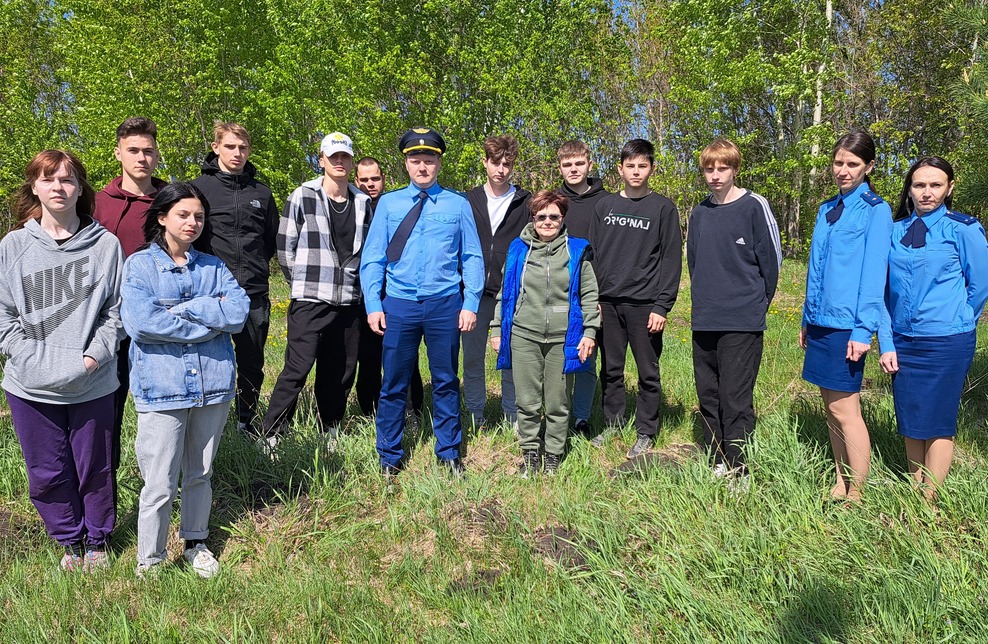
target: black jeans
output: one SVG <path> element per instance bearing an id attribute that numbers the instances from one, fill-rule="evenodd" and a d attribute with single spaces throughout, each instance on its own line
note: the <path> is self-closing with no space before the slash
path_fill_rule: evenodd
<path id="1" fill-rule="evenodd" d="M 354 380 L 359 342 L 361 317 L 363 310 L 360 305 L 336 306 L 324 303 L 292 300 L 289 307 L 287 320 L 288 332 L 284 366 L 274 388 L 263 424 L 263 433 L 269 436 L 279 432 L 293 419 L 298 397 L 315 362 L 316 368 L 314 395 L 321 425 L 325 427 L 341 422 L 345 414 L 348 396 Z"/>
<path id="2" fill-rule="evenodd" d="M 754 429 L 753 391 L 759 369 L 763 348 L 763 332 L 735 332 L 693 331 L 692 340 L 694 373 L 705 442 L 715 464 L 725 463 L 730 469 L 745 468 L 744 448 Z"/>
<path id="3" fill-rule="evenodd" d="M 603 412 L 606 424 L 623 424 L 626 411 L 626 399 L 624 379 L 624 371 L 627 352 L 629 345 L 636 363 L 639 376 L 639 390 L 636 409 L 636 427 L 638 434 L 655 438 L 660 424 L 660 412 L 662 397 L 659 361 L 662 350 L 662 333 L 649 334 L 647 327 L 648 317 L 652 310 L 652 304 L 637 304 L 601 302 L 602 321 L 600 350 L 602 359 L 601 375 Z"/>
<path id="4" fill-rule="evenodd" d="M 268 295 L 252 295 L 249 313 L 242 331 L 232 336 L 234 344 L 237 367 L 237 387 L 236 406 L 238 422 L 253 426 L 254 419 L 259 417 L 257 406 L 264 377 L 264 349 L 269 331 L 270 302 Z"/>

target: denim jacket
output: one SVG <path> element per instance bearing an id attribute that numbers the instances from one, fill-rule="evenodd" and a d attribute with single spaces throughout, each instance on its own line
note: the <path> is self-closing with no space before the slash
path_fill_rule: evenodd
<path id="1" fill-rule="evenodd" d="M 129 256 L 124 266 L 121 315 L 125 329 L 133 341 L 130 350 L 131 378 L 130 386 L 138 412 L 181 409 L 228 402 L 235 396 L 235 358 L 230 334 L 241 331 L 248 313 L 250 300 L 222 261 L 216 257 L 189 249 L 185 266 L 178 266 L 160 246 L 152 243 L 149 248 Z"/>

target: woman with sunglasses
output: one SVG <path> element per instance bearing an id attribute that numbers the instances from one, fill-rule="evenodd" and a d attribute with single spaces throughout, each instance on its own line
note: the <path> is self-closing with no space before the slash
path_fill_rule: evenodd
<path id="1" fill-rule="evenodd" d="M 898 431 L 905 439 L 908 468 L 916 486 L 931 501 L 951 466 L 959 405 L 965 377 L 973 361 L 976 339 L 976 325 L 988 298 L 988 247 L 983 226 L 973 217 L 950 210 L 954 181 L 953 167 L 941 157 L 925 157 L 914 164 L 906 174 L 893 227 L 888 271 L 887 300 L 890 318 L 879 333 L 882 370 L 893 375 L 893 394 Z"/>
<path id="2" fill-rule="evenodd" d="M 574 373 L 592 368 L 592 362 L 586 361 L 595 346 L 596 332 L 600 325 L 597 297 L 598 290 L 588 240 L 568 237 L 564 223 L 568 205 L 567 198 L 553 191 L 540 191 L 530 201 L 531 220 L 509 247 L 502 286 L 491 325 L 491 345 L 498 354 L 497 369 L 513 369 L 518 411 L 518 432 L 523 458 L 520 474 L 525 479 L 540 471 L 540 452 L 544 452 L 544 473 L 553 476 L 558 469 L 565 446 L 569 420 L 570 395 Z M 545 419 L 544 442 L 539 439 L 543 415 Z"/>

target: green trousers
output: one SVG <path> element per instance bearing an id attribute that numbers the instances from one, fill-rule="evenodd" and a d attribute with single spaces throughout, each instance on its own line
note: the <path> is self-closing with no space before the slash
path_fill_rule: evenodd
<path id="1" fill-rule="evenodd" d="M 521 450 L 536 450 L 542 447 L 539 439 L 543 415 L 545 419 L 544 448 L 545 453 L 560 455 L 564 452 L 569 423 L 570 395 L 573 384 L 573 376 L 563 374 L 564 356 L 564 346 L 562 342 L 550 343 L 529 340 L 512 333 L 511 342 L 512 364 L 518 413 L 518 428 Z"/>

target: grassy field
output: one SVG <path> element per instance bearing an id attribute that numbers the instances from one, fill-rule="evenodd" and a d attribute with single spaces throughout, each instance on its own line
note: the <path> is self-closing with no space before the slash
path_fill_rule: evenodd
<path id="1" fill-rule="evenodd" d="M 600 451 L 575 438 L 557 478 L 521 480 L 516 475 L 520 457 L 510 429 L 503 425 L 466 438 L 466 479 L 450 480 L 435 467 L 430 430 L 405 432 L 411 466 L 390 489 L 378 472 L 372 420 L 351 417 L 335 454 L 326 452 L 314 428 L 312 405 L 306 403 L 277 463 L 269 462 L 232 429 L 227 429 L 215 468 L 211 546 L 224 570 L 208 582 L 176 564 L 152 581 L 134 577 L 136 507 L 141 481 L 133 455 L 134 415 L 128 415 L 113 566 L 107 574 L 88 575 L 58 573 L 59 549 L 47 538 L 28 497 L 24 464 L 4 406 L 0 424 L 0 642 L 282 641 L 597 642 L 988 642 L 988 569 L 983 530 L 988 530 L 987 455 L 988 361 L 984 348 L 977 353 L 962 407 L 957 459 L 935 511 L 906 484 L 903 444 L 895 432 L 889 385 L 872 354 L 862 400 L 875 447 L 871 484 L 860 507 L 826 506 L 823 501 L 833 478 L 820 395 L 799 378 L 802 355 L 796 344 L 805 265 L 787 261 L 778 298 L 772 306 L 756 397 L 758 428 L 750 456 L 753 480 L 748 493 L 734 494 L 695 453 L 695 396 L 690 355 L 688 280 L 667 326 L 662 364 L 665 403 L 663 431 L 649 468 L 627 471 L 623 455 L 635 434 L 631 426 Z M 272 387 L 284 352 L 286 293 L 278 279 L 265 391 Z M 494 389 L 487 409 L 491 416 L 501 407 Z M 182 554 L 174 535 L 172 557 Z"/>

